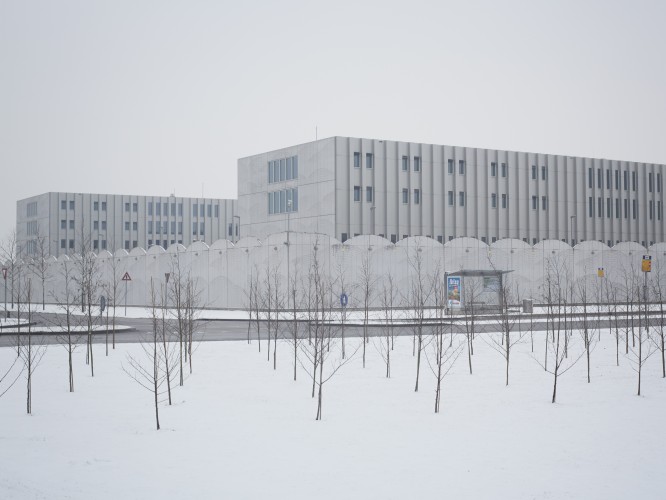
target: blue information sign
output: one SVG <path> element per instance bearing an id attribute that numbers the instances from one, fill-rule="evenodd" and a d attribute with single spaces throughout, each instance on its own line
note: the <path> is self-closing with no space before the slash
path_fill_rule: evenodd
<path id="1" fill-rule="evenodd" d="M 348 303 L 348 298 L 347 294 L 343 293 L 340 296 L 340 303 L 342 307 L 346 307 Z"/>

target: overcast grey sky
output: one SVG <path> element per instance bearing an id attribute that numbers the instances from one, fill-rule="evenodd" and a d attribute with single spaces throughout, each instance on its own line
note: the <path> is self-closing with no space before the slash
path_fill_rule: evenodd
<path id="1" fill-rule="evenodd" d="M 230 2 L 216 1 L 60 0 L 0 0 L 0 235 L 6 235 L 15 223 L 15 200 L 50 191 L 69 191 L 160 195 L 236 197 L 236 158 L 315 139 L 315 125 L 321 137 L 341 135 L 666 163 L 666 30 L 666 2 L 658 1 L 331 1 Z"/>

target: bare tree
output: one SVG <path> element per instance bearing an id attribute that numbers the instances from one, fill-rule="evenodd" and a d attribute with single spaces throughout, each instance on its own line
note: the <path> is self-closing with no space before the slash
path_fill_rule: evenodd
<path id="1" fill-rule="evenodd" d="M 26 374 L 26 408 L 27 414 L 32 414 L 32 382 L 34 373 L 46 350 L 46 346 L 32 334 L 33 312 L 32 279 L 26 278 L 19 290 L 18 308 L 24 307 L 27 318 L 27 332 L 24 336 L 18 335 L 23 343 L 23 347 L 20 351 L 24 365 L 24 370 Z"/>
<path id="2" fill-rule="evenodd" d="M 409 297 L 408 302 L 411 316 L 413 333 L 413 346 L 416 357 L 416 369 L 415 392 L 418 392 L 422 352 L 425 347 L 424 340 L 425 317 L 426 307 L 430 298 L 435 280 L 429 279 L 423 258 L 422 249 L 419 245 L 415 250 L 414 255 L 408 255 L 409 264 L 412 275 L 410 284 Z"/>
<path id="3" fill-rule="evenodd" d="M 653 354 L 657 351 L 655 343 L 651 338 L 648 319 L 648 291 L 647 274 L 643 285 L 639 285 L 639 280 L 637 275 L 634 280 L 635 286 L 635 293 L 638 298 L 639 325 L 635 340 L 629 350 L 628 357 L 633 369 L 636 371 L 638 379 L 637 382 L 637 395 L 641 396 L 641 383 L 642 371 L 646 361 Z M 641 309 L 644 309 L 645 318 L 641 318 Z"/>
<path id="4" fill-rule="evenodd" d="M 72 262 L 66 257 L 59 266 L 59 276 L 60 286 L 58 292 L 54 291 L 52 297 L 59 310 L 60 314 L 56 315 L 53 323 L 58 331 L 56 338 L 60 345 L 64 347 L 68 356 L 68 371 L 69 391 L 74 393 L 74 372 L 73 355 L 75 351 L 80 344 L 82 336 L 80 329 L 80 317 L 75 315 L 76 301 L 76 286 Z"/>
<path id="5" fill-rule="evenodd" d="M 32 273 L 39 281 L 41 285 L 42 299 L 42 310 L 45 310 L 46 284 L 50 277 L 50 267 L 48 261 L 49 253 L 48 240 L 41 232 L 38 225 L 36 235 L 33 240 L 35 243 L 35 251 L 31 256 L 32 258 L 28 261 L 28 265 Z"/>
<path id="6" fill-rule="evenodd" d="M 476 322 L 477 306 L 481 292 L 481 286 L 478 280 L 471 279 L 466 281 L 462 291 L 462 307 L 465 326 L 467 354 L 470 375 L 473 373 L 472 362 L 472 357 L 474 353 L 474 342 L 476 331 Z"/>
<path id="7" fill-rule="evenodd" d="M 599 341 L 599 337 L 594 335 L 594 329 L 591 327 L 588 314 L 588 307 L 589 299 L 587 287 L 585 281 L 579 282 L 578 291 L 578 299 L 581 305 L 582 309 L 583 328 L 580 332 L 584 345 L 587 368 L 587 382 L 591 383 L 590 371 L 591 373 L 591 354 Z M 565 351 L 565 355 L 568 355 L 568 343 Z"/>
<path id="8" fill-rule="evenodd" d="M 394 331 L 393 320 L 394 304 L 396 300 L 396 291 L 392 275 L 389 273 L 383 282 L 380 297 L 380 302 L 383 312 L 383 336 L 377 339 L 377 344 L 378 350 L 383 359 L 386 366 L 386 377 L 390 379 L 391 373 L 391 352 L 394 347 L 394 340 L 393 335 Z"/>
<path id="9" fill-rule="evenodd" d="M 498 326 L 501 334 L 499 338 L 495 334 L 491 333 L 484 339 L 489 346 L 504 358 L 505 362 L 505 385 L 509 386 L 509 371 L 512 351 L 513 347 L 523 339 L 525 332 L 518 330 L 512 335 L 514 325 L 516 321 L 516 317 L 511 312 L 510 308 L 513 298 L 512 290 L 509 282 L 506 278 L 504 274 L 500 274 L 500 278 L 498 288 L 499 303 Z"/>
<path id="10" fill-rule="evenodd" d="M 439 268 L 435 273 L 433 281 L 433 293 L 438 319 L 432 327 L 432 340 L 430 343 L 431 348 L 426 351 L 426 359 L 436 381 L 434 413 L 439 413 L 440 409 L 441 393 L 442 382 L 444 378 L 451 370 L 455 362 L 462 352 L 465 343 L 460 336 L 451 337 L 447 343 L 445 337 L 445 326 L 443 322 L 444 313 L 447 302 L 446 286 L 440 278 Z"/>
<path id="11" fill-rule="evenodd" d="M 550 326 L 552 334 L 552 341 L 549 341 L 548 331 L 546 332 L 545 341 L 546 354 L 542 364 L 535 356 L 534 358 L 547 372 L 553 375 L 553 388 L 551 402 L 556 403 L 558 383 L 559 378 L 572 368 L 584 354 L 585 349 L 576 356 L 569 357 L 568 352 L 569 347 L 568 342 L 571 332 L 568 328 L 574 326 L 570 320 L 567 326 L 566 318 L 567 300 L 567 291 L 564 279 L 566 275 L 566 264 L 558 259 L 551 258 L 547 260 L 544 281 L 545 292 L 544 297 L 547 307 L 547 322 Z M 549 369 L 547 363 L 549 350 L 553 360 L 553 367 Z M 587 342 L 591 339 L 589 330 L 585 327 L 586 346 L 590 346 Z M 587 300 L 587 296 L 583 293 L 581 297 Z M 584 283 L 581 289 L 585 290 Z M 564 313 L 564 321 L 561 320 Z"/>
<path id="12" fill-rule="evenodd" d="M 369 313 L 370 306 L 374 292 L 376 278 L 372 270 L 372 266 L 370 256 L 370 250 L 367 250 L 362 259 L 360 272 L 357 287 L 360 291 L 363 302 L 363 350 L 362 354 L 363 360 L 363 369 L 366 365 L 366 346 L 369 341 L 368 333 Z"/>
<path id="13" fill-rule="evenodd" d="M 10 284 L 10 295 L 11 309 L 14 309 L 15 298 L 16 296 L 15 285 L 20 275 L 21 267 L 20 250 L 16 230 L 14 227 L 7 235 L 4 240 L 0 244 L 0 257 L 3 262 L 8 265 L 8 273 Z"/>
<path id="14" fill-rule="evenodd" d="M 82 222 L 80 234 L 81 247 L 81 255 L 75 258 L 76 268 L 76 281 L 81 293 L 82 307 L 85 313 L 87 336 L 86 363 L 90 365 L 91 373 L 94 378 L 94 358 L 93 345 L 94 335 L 99 318 L 96 312 L 96 307 L 99 302 L 101 287 L 101 274 L 100 265 L 96 255 L 90 249 L 90 237 L 84 230 L 84 222 Z"/>
<path id="15" fill-rule="evenodd" d="M 338 341 L 330 335 L 332 310 L 332 289 L 330 281 L 322 272 L 318 256 L 318 247 L 316 243 L 313 249 L 313 257 L 311 267 L 312 278 L 315 290 L 315 324 L 313 342 L 301 342 L 301 356 L 298 360 L 313 381 L 313 398 L 317 392 L 317 407 L 316 420 L 321 420 L 323 415 L 323 390 L 326 383 L 331 380 L 340 369 L 353 358 L 360 346 L 359 344 L 351 354 L 348 352 L 346 358 L 342 358 L 341 352 L 336 349 L 330 349 L 330 343 Z"/>
<path id="16" fill-rule="evenodd" d="M 127 354 L 127 365 L 123 367 L 124 371 L 136 382 L 151 393 L 154 405 L 156 429 L 160 430 L 159 405 L 163 400 L 165 382 L 168 386 L 173 381 L 168 376 L 175 376 L 175 370 L 171 371 L 168 369 L 169 365 L 175 362 L 174 350 L 163 350 L 163 344 L 164 334 L 163 330 L 164 308 L 159 296 L 160 292 L 156 291 L 152 278 L 150 288 L 152 329 L 151 334 L 145 337 L 141 343 L 143 354 L 143 359 L 130 353 Z"/>
<path id="17" fill-rule="evenodd" d="M 666 332 L 664 327 L 666 320 L 666 311 L 664 307 L 665 292 L 664 287 L 664 276 L 666 273 L 666 269 L 660 260 L 655 267 L 655 272 L 652 281 L 652 292 L 658 303 L 659 309 L 659 321 L 657 326 L 653 329 L 655 334 L 651 337 L 656 348 L 661 353 L 662 378 L 666 378 Z"/>

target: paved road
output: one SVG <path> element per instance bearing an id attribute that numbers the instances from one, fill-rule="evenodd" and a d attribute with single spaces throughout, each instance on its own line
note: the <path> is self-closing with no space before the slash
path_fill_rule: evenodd
<path id="1" fill-rule="evenodd" d="M 197 339 L 203 341 L 231 341 L 246 340 L 248 336 L 248 321 L 227 320 L 223 321 L 202 320 L 198 322 L 197 331 Z M 130 331 L 116 332 L 116 343 L 133 343 L 140 342 L 148 337 L 151 331 L 151 319 L 122 318 L 117 320 L 117 324 L 132 327 Z M 35 322 L 39 325 L 50 325 L 57 324 L 57 314 L 35 314 Z M 15 334 L 4 333 L 0 329 L 0 347 L 9 346 L 16 344 Z M 345 337 L 360 337 L 364 334 L 362 326 L 353 326 L 345 325 Z M 485 324 L 477 324 L 475 328 L 476 332 L 493 332 L 499 329 L 498 322 L 489 322 Z M 410 326 L 394 326 L 394 335 L 411 336 L 414 332 Z M 546 321 L 541 315 L 533 321 L 531 328 L 535 331 L 544 331 L 546 327 Z M 457 324 L 447 324 L 447 332 L 460 333 L 465 333 L 465 327 L 459 319 Z M 382 326 L 368 326 L 368 336 L 379 336 L 387 334 Z M 52 334 L 38 335 L 39 341 L 48 344 L 58 344 L 58 338 Z M 530 331 L 530 321 L 524 321 L 520 323 L 514 323 L 512 329 L 516 331 Z M 94 343 L 104 343 L 108 340 L 104 332 L 94 334 Z M 299 336 L 304 338 L 308 335 L 306 322 L 299 322 Z M 615 327 L 615 321 L 603 320 L 598 323 L 601 328 Z M 261 338 L 265 340 L 267 336 L 267 328 L 265 322 L 261 327 Z M 250 332 L 251 338 L 255 340 L 257 335 L 254 323 Z M 581 328 L 583 324 L 581 319 L 574 321 L 573 328 Z M 659 325 L 659 318 L 653 317 L 650 321 L 651 325 Z M 341 332 L 339 326 L 335 326 L 333 336 L 339 336 Z M 626 326 L 627 322 L 624 318 L 617 321 L 620 327 Z M 291 324 L 281 323 L 285 333 Z M 592 317 L 588 320 L 592 324 L 596 324 L 596 319 Z M 636 317 L 634 326 L 638 327 L 638 321 Z M 109 343 L 112 335 L 109 333 Z"/>

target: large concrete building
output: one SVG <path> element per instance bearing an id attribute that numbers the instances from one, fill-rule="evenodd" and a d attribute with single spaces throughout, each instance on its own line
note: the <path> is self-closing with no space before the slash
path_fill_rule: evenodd
<path id="1" fill-rule="evenodd" d="M 45 254 L 57 256 L 64 254 L 80 253 L 83 247 L 94 251 L 142 248 L 147 249 L 155 244 L 165 248 L 176 243 L 188 245 L 195 241 L 204 241 L 210 244 L 219 239 L 235 239 L 238 234 L 238 217 L 236 209 L 236 200 L 221 199 L 123 195 L 52 192 L 17 201 L 17 240 L 22 251 L 28 255 L 42 254 L 39 241 L 43 241 Z"/>
<path id="2" fill-rule="evenodd" d="M 357 235 L 379 235 L 394 243 L 411 236 L 426 236 L 443 243 L 458 237 L 473 237 L 490 244 L 499 239 L 514 238 L 533 245 L 544 240 L 559 240 L 572 244 L 595 240 L 608 245 L 632 241 L 647 247 L 665 240 L 663 179 L 665 166 L 658 164 L 346 137 L 333 137 L 243 158 L 238 161 L 238 200 L 67 193 L 47 193 L 17 202 L 17 231 L 20 243 L 28 255 L 37 253 L 38 234 L 48 240 L 48 254 L 80 253 L 83 233 L 93 251 L 171 246 L 174 242 L 186 245 L 201 240 L 210 244 L 219 239 L 237 241 L 240 236 L 253 236 L 263 240 L 270 234 L 291 231 L 325 234 L 342 241 Z"/>
<path id="3" fill-rule="evenodd" d="M 426 236 L 444 242 L 463 236 L 474 237 L 488 243 L 504 238 L 516 238 L 533 245 L 548 238 L 573 243 L 595 240 L 611 246 L 619 242 L 632 241 L 647 246 L 664 241 L 663 187 L 664 165 L 624 161 L 359 138 L 333 137 L 243 158 L 238 161 L 239 197 L 238 204 L 243 234 L 262 238 L 269 234 L 285 230 L 324 233 L 341 240 L 363 234 L 379 235 L 394 242 L 412 236 Z"/>

